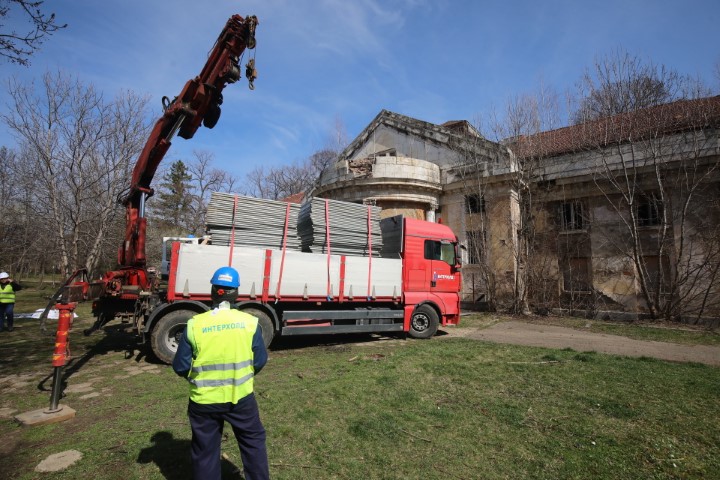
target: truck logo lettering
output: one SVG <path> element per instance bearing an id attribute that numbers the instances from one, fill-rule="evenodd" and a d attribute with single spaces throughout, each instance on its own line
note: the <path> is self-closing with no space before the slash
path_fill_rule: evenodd
<path id="1" fill-rule="evenodd" d="M 437 281 L 438 279 L 447 280 L 453 280 L 455 279 L 454 275 L 452 275 L 438 274 L 437 272 L 433 272 L 433 281 Z"/>

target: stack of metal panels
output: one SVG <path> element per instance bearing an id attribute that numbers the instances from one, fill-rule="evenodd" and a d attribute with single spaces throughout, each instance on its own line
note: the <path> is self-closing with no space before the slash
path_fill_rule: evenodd
<path id="1" fill-rule="evenodd" d="M 377 207 L 326 199 L 314 198 L 302 204 L 298 218 L 298 234 L 304 252 L 323 253 L 328 253 L 327 237 L 328 227 L 330 240 L 329 249 L 331 254 L 359 256 L 369 256 L 372 247 L 372 256 L 379 257 L 383 242 L 379 223 L 381 209 Z M 368 215 L 371 219 L 368 226 Z"/>
<path id="2" fill-rule="evenodd" d="M 206 217 L 207 233 L 211 235 L 212 243 L 216 245 L 231 245 L 233 223 L 235 228 L 234 237 L 234 245 L 247 246 L 262 248 L 281 249 L 283 245 L 283 238 L 285 230 L 286 216 L 289 207 L 286 249 L 300 251 L 300 241 L 297 237 L 296 227 L 300 206 L 297 204 L 218 192 L 213 192 L 208 207 Z M 235 213 L 233 221 L 233 210 Z"/>

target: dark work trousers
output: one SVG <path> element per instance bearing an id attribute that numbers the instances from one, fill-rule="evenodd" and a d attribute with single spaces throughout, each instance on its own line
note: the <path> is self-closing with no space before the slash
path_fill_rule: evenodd
<path id="1" fill-rule="evenodd" d="M 5 320 L 7 320 L 7 328 L 12 328 L 14 323 L 14 303 L 0 303 L 0 330 L 2 330 L 5 325 Z"/>
<path id="2" fill-rule="evenodd" d="M 204 405 L 199 408 L 188 408 L 188 414 L 192 432 L 191 455 L 195 480 L 219 480 L 221 476 L 221 439 L 225 420 L 230 423 L 239 446 L 246 480 L 264 480 L 269 479 L 269 467 L 266 446 L 266 433 L 260 419 L 258 407 L 254 395 L 250 395 L 223 411 L 200 411 Z"/>

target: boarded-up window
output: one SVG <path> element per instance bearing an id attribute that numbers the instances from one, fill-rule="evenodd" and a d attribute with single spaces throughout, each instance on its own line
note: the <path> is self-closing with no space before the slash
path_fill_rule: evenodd
<path id="1" fill-rule="evenodd" d="M 483 249 L 484 245 L 482 231 L 466 231 L 466 246 L 468 254 L 468 264 L 474 265 L 481 264 L 483 256 Z"/>
<path id="2" fill-rule="evenodd" d="M 586 257 L 567 257 L 561 264 L 563 277 L 564 289 L 566 291 L 582 292 L 591 291 L 591 259 Z"/>
<path id="3" fill-rule="evenodd" d="M 660 288 L 661 293 L 665 293 L 669 291 L 669 287 L 671 278 L 671 271 L 668 257 L 665 255 L 662 256 L 654 255 L 652 256 L 644 256 L 643 259 L 647 273 L 647 284 L 650 291 L 655 292 Z"/>

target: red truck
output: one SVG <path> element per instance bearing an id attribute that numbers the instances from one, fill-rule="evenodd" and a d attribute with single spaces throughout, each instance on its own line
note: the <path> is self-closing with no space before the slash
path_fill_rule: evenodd
<path id="1" fill-rule="evenodd" d="M 435 334 L 439 325 L 453 325 L 459 322 L 461 277 L 457 238 L 448 226 L 399 216 L 384 220 L 385 230 L 394 230 L 400 239 L 398 258 L 382 258 L 247 247 L 236 248 L 198 243 L 173 242 L 167 290 L 162 302 L 152 307 L 142 327 L 142 333 L 150 336 L 153 353 L 162 361 L 171 362 L 177 347 L 177 342 L 189 318 L 210 308 L 210 279 L 215 269 L 230 264 L 240 272 L 241 280 L 236 307 L 259 318 L 265 342 L 268 346 L 276 336 L 371 332 L 405 332 L 415 338 L 429 338 Z"/>

